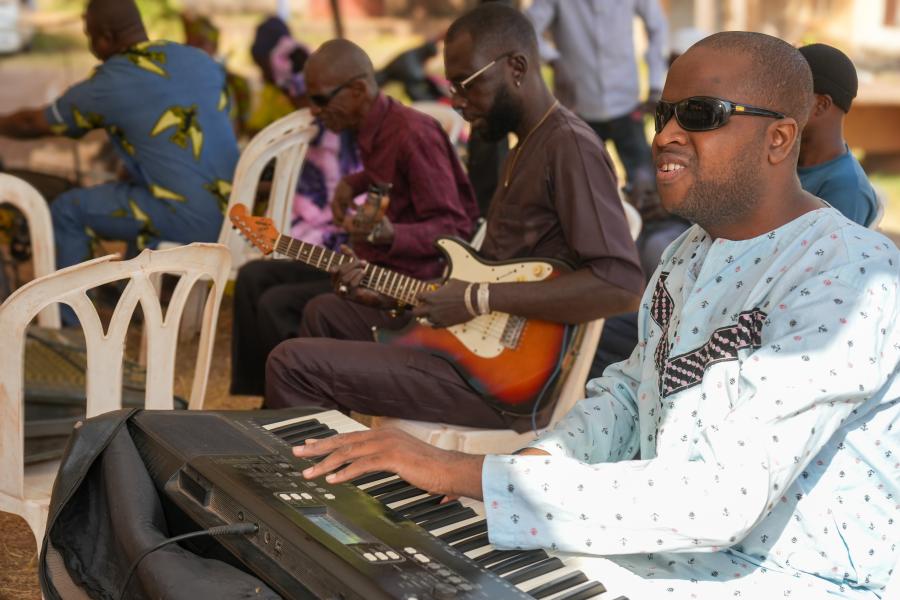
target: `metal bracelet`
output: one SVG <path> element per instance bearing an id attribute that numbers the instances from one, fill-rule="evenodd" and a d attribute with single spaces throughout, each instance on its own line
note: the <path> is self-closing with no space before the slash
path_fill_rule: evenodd
<path id="1" fill-rule="evenodd" d="M 489 302 L 489 283 L 479 283 L 477 291 L 477 306 L 479 315 L 484 315 L 491 312 Z"/>
<path id="2" fill-rule="evenodd" d="M 472 289 L 475 285 L 475 283 L 469 283 L 465 290 L 464 295 L 464 301 L 466 309 L 473 318 L 479 316 L 475 309 L 472 303 Z"/>

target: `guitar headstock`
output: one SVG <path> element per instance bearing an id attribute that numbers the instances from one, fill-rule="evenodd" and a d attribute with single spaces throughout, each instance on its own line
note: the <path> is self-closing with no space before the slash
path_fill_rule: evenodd
<path id="1" fill-rule="evenodd" d="M 246 206 L 242 204 L 235 204 L 229 212 L 229 218 L 236 229 L 255 247 L 265 255 L 271 254 L 280 235 L 272 220 L 266 217 L 256 217 L 249 213 Z"/>

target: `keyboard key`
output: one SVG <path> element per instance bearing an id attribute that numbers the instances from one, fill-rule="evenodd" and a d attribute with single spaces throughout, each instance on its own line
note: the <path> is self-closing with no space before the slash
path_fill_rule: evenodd
<path id="1" fill-rule="evenodd" d="M 351 484 L 357 487 L 383 479 L 389 478 L 395 475 L 393 473 L 385 472 L 376 472 L 374 473 L 370 473 L 356 478 L 350 481 Z"/>
<path id="2" fill-rule="evenodd" d="M 379 496 L 378 500 L 384 504 L 387 505 L 407 499 L 423 495 L 426 493 L 422 490 L 410 485 L 405 488 Z"/>
<path id="3" fill-rule="evenodd" d="M 563 568 L 565 565 L 558 557 L 551 557 L 504 576 L 503 577 L 513 584 L 517 584 L 522 583 L 539 576 Z"/>
<path id="4" fill-rule="evenodd" d="M 484 521 L 463 527 L 444 534 L 438 538 L 447 543 L 451 543 L 465 539 L 481 533 L 487 532 L 487 523 L 485 519 Z"/>
<path id="5" fill-rule="evenodd" d="M 406 515 L 407 518 L 418 523 L 442 516 L 448 515 L 464 508 L 458 501 L 453 501 L 445 504 L 441 504 L 423 507 Z"/>
<path id="6" fill-rule="evenodd" d="M 478 516 L 471 508 L 461 508 L 459 512 L 450 514 L 441 518 L 437 518 L 432 520 L 426 521 L 420 524 L 422 527 L 429 531 L 434 532 L 445 527 Z"/>
<path id="7" fill-rule="evenodd" d="M 454 548 L 461 552 L 466 552 L 487 546 L 490 544 L 489 540 L 489 536 L 487 532 L 484 532 L 454 545 Z"/>
<path id="8" fill-rule="evenodd" d="M 401 506 L 396 509 L 399 514 L 405 518 L 409 518 L 409 515 L 414 513 L 419 510 L 432 507 L 439 504 L 445 496 L 442 495 L 434 494 L 421 499 L 410 502 Z"/>
<path id="9" fill-rule="evenodd" d="M 588 600 L 606 592 L 605 586 L 598 582 L 591 582 L 580 587 L 564 595 L 554 598 L 554 600 Z"/>
<path id="10" fill-rule="evenodd" d="M 494 549 L 474 559 L 476 563 L 486 567 L 512 557 L 518 556 L 526 552 L 521 550 L 504 550 Z"/>
<path id="11" fill-rule="evenodd" d="M 518 556 L 509 558 L 497 563 L 492 566 L 488 567 L 489 570 L 501 575 L 540 561 L 548 557 L 547 553 L 543 550 L 538 549 L 536 550 L 524 551 Z"/>
<path id="12" fill-rule="evenodd" d="M 583 572 L 577 571 L 557 578 L 527 591 L 529 595 L 538 600 L 569 589 L 574 589 L 575 587 L 588 581 L 587 577 Z"/>
<path id="13" fill-rule="evenodd" d="M 365 492 L 370 495 L 376 497 L 387 493 L 392 492 L 409 487 L 411 485 L 399 478 L 398 479 L 381 484 L 375 485 L 369 488 L 365 489 Z"/>

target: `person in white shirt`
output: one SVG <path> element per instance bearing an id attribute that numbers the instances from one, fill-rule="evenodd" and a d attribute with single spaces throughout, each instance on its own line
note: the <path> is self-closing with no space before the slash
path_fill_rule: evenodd
<path id="1" fill-rule="evenodd" d="M 668 248 L 645 293 L 639 315 L 639 343 L 629 360 L 613 365 L 588 384 L 588 397 L 527 448 L 512 456 L 481 456 L 439 450 L 395 430 L 347 434 L 294 449 L 296 456 L 330 455 L 303 475 L 341 483 L 367 472 L 388 470 L 427 492 L 483 498 L 491 543 L 500 548 L 544 548 L 604 556 L 635 575 L 629 598 L 881 598 L 897 560 L 900 535 L 900 376 L 900 251 L 882 235 L 857 225 L 801 187 L 796 171 L 801 131 L 812 107 L 812 76 L 803 56 L 787 43 L 761 33 L 725 32 L 701 40 L 672 65 L 657 112 L 653 147 L 663 208 L 696 223 Z"/>

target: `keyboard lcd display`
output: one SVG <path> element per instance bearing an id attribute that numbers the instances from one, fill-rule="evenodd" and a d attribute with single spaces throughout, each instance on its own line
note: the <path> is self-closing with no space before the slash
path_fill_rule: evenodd
<path id="1" fill-rule="evenodd" d="M 342 544 L 347 546 L 356 544 L 369 543 L 375 541 L 369 536 L 353 531 L 346 526 L 327 514 L 309 514 L 304 515 L 307 519 L 333 538 Z"/>

